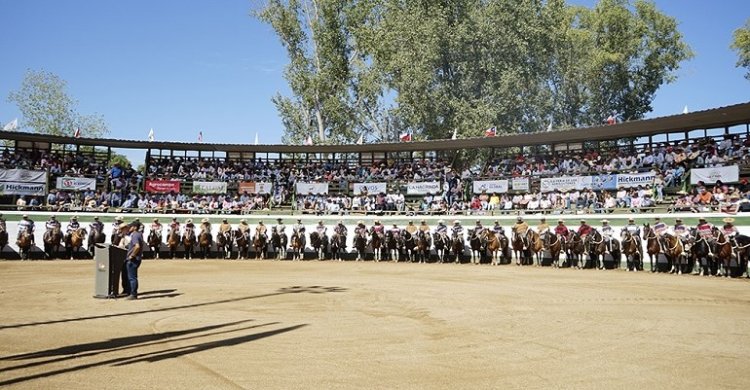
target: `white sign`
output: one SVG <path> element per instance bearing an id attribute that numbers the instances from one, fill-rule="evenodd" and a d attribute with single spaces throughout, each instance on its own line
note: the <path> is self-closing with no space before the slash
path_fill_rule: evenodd
<path id="1" fill-rule="evenodd" d="M 564 192 L 578 189 L 591 188 L 592 184 L 592 176 L 571 176 L 569 177 L 542 178 L 540 182 L 540 192 L 546 192 L 559 191 Z"/>
<path id="2" fill-rule="evenodd" d="M 46 183 L 13 182 L 0 182 L 0 195 L 21 195 L 42 196 L 46 195 Z"/>
<path id="3" fill-rule="evenodd" d="M 64 190 L 96 190 L 96 178 L 58 177 L 56 181 L 57 185 L 56 184 L 57 189 Z"/>
<path id="4" fill-rule="evenodd" d="M 38 171 L 22 169 L 0 169 L 0 181 L 30 183 L 47 183 L 47 175 L 46 171 Z"/>
<path id="5" fill-rule="evenodd" d="M 618 174 L 616 181 L 616 189 L 621 187 L 628 188 L 649 185 L 653 185 L 655 177 L 655 173 L 650 173 L 628 174 Z"/>
<path id="6" fill-rule="evenodd" d="M 407 194 L 411 195 L 434 194 L 440 193 L 440 183 L 436 181 L 432 182 L 411 182 L 407 184 Z"/>
<path id="7" fill-rule="evenodd" d="M 473 184 L 473 193 L 478 194 L 484 192 L 488 194 L 497 193 L 506 193 L 508 190 L 508 180 L 502 179 L 504 180 L 496 180 L 474 181 Z"/>
<path id="8" fill-rule="evenodd" d="M 518 191 L 529 191 L 530 189 L 530 185 L 529 183 L 530 181 L 528 177 L 516 177 L 518 178 L 513 178 L 511 183 L 512 185 L 512 189 Z"/>
<path id="9" fill-rule="evenodd" d="M 328 182 L 323 183 L 303 182 L 296 182 L 296 192 L 299 194 L 328 194 Z"/>
<path id="10" fill-rule="evenodd" d="M 227 192 L 227 182 L 213 182 L 193 181 L 193 193 L 202 194 L 219 194 Z"/>
<path id="11" fill-rule="evenodd" d="M 730 183 L 739 181 L 739 168 L 736 164 L 731 166 L 704 168 L 694 168 L 690 170 L 690 176 L 691 184 L 697 184 L 700 180 L 706 184 L 712 185 L 719 180 L 723 183 Z"/>
<path id="12" fill-rule="evenodd" d="M 381 193 L 387 193 L 387 183 L 353 183 L 353 193 L 356 195 L 362 194 L 360 193 L 365 192 L 370 195 L 375 195 Z"/>

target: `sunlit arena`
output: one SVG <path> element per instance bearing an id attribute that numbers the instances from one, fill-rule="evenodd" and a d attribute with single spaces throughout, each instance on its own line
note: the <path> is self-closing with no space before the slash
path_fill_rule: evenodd
<path id="1" fill-rule="evenodd" d="M 121 4 L 40 1 L 0 4 L 9 38 L 0 41 L 8 61 L 0 61 L 0 285 L 0 387 L 12 389 L 248 389 L 749 388 L 750 347 L 750 123 L 750 5 L 734 0 L 705 7 L 657 0 L 457 1 L 447 4 L 394 1 L 272 0 L 258 2 Z"/>

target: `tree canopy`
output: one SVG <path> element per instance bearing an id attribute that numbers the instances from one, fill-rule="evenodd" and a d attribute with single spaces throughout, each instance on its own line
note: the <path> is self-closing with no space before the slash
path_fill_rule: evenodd
<path id="1" fill-rule="evenodd" d="M 320 143 L 351 143 L 364 133 L 370 140 L 394 141 L 402 131 L 412 131 L 417 139 L 449 138 L 456 128 L 460 136 L 480 136 L 488 127 L 497 127 L 499 133 L 532 132 L 552 128 L 595 125 L 614 113 L 623 120 L 639 119 L 652 110 L 651 103 L 659 86 L 674 81 L 681 62 L 693 56 L 677 27 L 677 21 L 659 11 L 651 0 L 601 0 L 592 8 L 568 5 L 562 0 L 270 0 L 255 15 L 272 26 L 291 59 L 284 73 L 293 95 L 273 97 L 285 127 L 285 141 L 298 143 L 313 133 Z"/>
<path id="2" fill-rule="evenodd" d="M 10 92 L 7 100 L 16 104 L 23 115 L 19 128 L 28 128 L 37 133 L 64 136 L 73 136 L 77 128 L 81 130 L 81 136 L 90 137 L 100 137 L 108 133 L 108 126 L 100 114 L 84 115 L 78 113 L 76 109 L 77 101 L 70 97 L 65 90 L 67 83 L 57 75 L 43 70 L 39 71 L 28 70 L 19 90 Z"/>
<path id="3" fill-rule="evenodd" d="M 737 66 L 746 68 L 747 70 L 745 77 L 746 79 L 750 80 L 750 19 L 748 19 L 744 26 L 734 31 L 733 38 L 733 42 L 731 46 L 738 54 Z"/>

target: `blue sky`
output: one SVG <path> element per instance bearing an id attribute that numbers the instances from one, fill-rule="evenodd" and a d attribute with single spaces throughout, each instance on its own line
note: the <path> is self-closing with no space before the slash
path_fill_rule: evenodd
<path id="1" fill-rule="evenodd" d="M 145 139 L 152 127 L 158 140 L 195 142 L 199 131 L 203 132 L 205 142 L 254 143 L 256 131 L 262 144 L 281 143 L 282 124 L 271 101 L 273 94 L 289 92 L 282 72 L 288 58 L 271 28 L 250 16 L 251 9 L 261 2 L 247 0 L 191 1 L 161 0 L 96 1 L 71 0 L 0 0 L 0 29 L 0 122 L 5 123 L 20 115 L 16 107 L 6 99 L 9 92 L 18 89 L 26 69 L 43 69 L 53 72 L 68 82 L 68 93 L 79 101 L 79 113 L 102 113 L 108 124 L 112 138 Z M 750 82 L 743 78 L 744 70 L 735 68 L 736 56 L 729 48 L 732 32 L 750 18 L 750 0 L 724 0 L 712 2 L 701 0 L 656 0 L 657 7 L 678 20 L 686 41 L 695 53 L 695 58 L 683 64 L 675 83 L 663 87 L 657 94 L 650 117 L 680 113 L 686 104 L 691 111 L 750 101 Z M 127 153 L 137 165 L 142 158 L 139 153 Z M 594 0 L 574 0 L 576 4 L 592 5 Z"/>

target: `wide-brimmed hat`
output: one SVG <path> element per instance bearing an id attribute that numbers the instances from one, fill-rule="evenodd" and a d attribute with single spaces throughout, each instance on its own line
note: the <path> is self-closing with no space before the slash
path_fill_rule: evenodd
<path id="1" fill-rule="evenodd" d="M 560 223 L 564 223 L 564 220 L 562 219 L 558 219 L 558 221 L 556 222 Z"/>
<path id="2" fill-rule="evenodd" d="M 246 223 L 247 222 L 246 219 L 242 219 L 241 218 L 240 223 Z"/>
<path id="3" fill-rule="evenodd" d="M 582 219 L 581 218 L 580 223 L 586 223 L 586 220 Z"/>
<path id="4" fill-rule="evenodd" d="M 634 218 L 630 217 L 629 219 L 628 217 L 628 222 L 634 222 Z"/>
<path id="5" fill-rule="evenodd" d="M 98 221 L 99 219 L 98 215 L 97 217 L 96 215 L 94 218 L 95 221 Z"/>
<path id="6" fill-rule="evenodd" d="M 160 220 L 158 218 L 154 218 L 153 221 L 153 222 L 157 222 Z"/>
<path id="7" fill-rule="evenodd" d="M 697 220 L 702 221 L 706 221 L 705 217 L 699 217 L 699 219 Z"/>
<path id="8" fill-rule="evenodd" d="M 519 216 L 517 217 L 517 221 L 523 221 L 523 217 Z"/>
<path id="9" fill-rule="evenodd" d="M 736 220 L 733 218 L 728 217 L 723 219 L 723 222 L 728 223 L 732 223 Z"/>
<path id="10" fill-rule="evenodd" d="M 222 220 L 223 222 L 227 222 L 229 220 L 227 218 L 223 218 Z"/>
<path id="11" fill-rule="evenodd" d="M 546 221 L 546 219 L 547 218 L 544 217 L 540 218 L 540 221 Z"/>
<path id="12" fill-rule="evenodd" d="M 209 222 L 209 219 L 208 218 L 204 218 L 200 221 L 203 223 L 205 223 Z"/>
<path id="13" fill-rule="evenodd" d="M 192 219 L 188 219 L 184 222 L 187 223 L 192 223 L 193 222 Z"/>
<path id="14" fill-rule="evenodd" d="M 79 218 L 77 216 L 73 216 L 69 219 L 73 220 L 77 220 Z"/>
<path id="15" fill-rule="evenodd" d="M 365 223 L 361 220 L 360 220 L 356 223 L 360 224 L 364 224 Z"/>
<path id="16" fill-rule="evenodd" d="M 115 216 L 115 221 L 123 221 L 123 217 L 121 216 L 117 216 L 116 218 Z"/>
<path id="17" fill-rule="evenodd" d="M 682 222 L 684 221 L 680 218 L 676 218 L 675 221 L 676 222 Z"/>
<path id="18" fill-rule="evenodd" d="M 454 222 L 452 223 L 456 224 L 460 224 L 460 221 L 458 220 L 454 220 Z"/>
<path id="19" fill-rule="evenodd" d="M 423 219 L 424 220 L 419 221 L 424 224 L 425 223 L 427 222 Z"/>
<path id="20" fill-rule="evenodd" d="M 280 222 L 282 221 L 282 218 L 277 218 L 276 220 Z"/>
<path id="21" fill-rule="evenodd" d="M 263 225 L 263 221 L 262 220 L 258 222 L 260 225 Z"/>
<path id="22" fill-rule="evenodd" d="M 438 224 L 444 224 L 444 219 L 443 221 L 442 219 L 438 221 Z"/>
<path id="23" fill-rule="evenodd" d="M 600 221 L 602 222 L 600 223 L 608 223 L 610 222 L 606 219 L 604 219 Z"/>
<path id="24" fill-rule="evenodd" d="M 24 218 L 28 218 L 28 216 L 29 215 L 25 214 L 21 217 Z M 51 217 L 54 218 L 54 216 Z"/>

